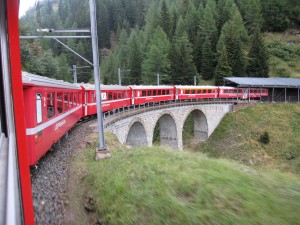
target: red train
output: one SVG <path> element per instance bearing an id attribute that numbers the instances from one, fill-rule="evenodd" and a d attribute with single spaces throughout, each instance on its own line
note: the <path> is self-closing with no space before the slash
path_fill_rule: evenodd
<path id="1" fill-rule="evenodd" d="M 58 142 L 62 136 L 82 118 L 89 116 L 96 115 L 96 99 L 95 86 L 91 84 L 74 84 L 28 73 L 23 72 L 23 88 L 25 108 L 26 131 L 29 156 L 29 164 L 33 165 L 50 149 L 52 145 Z M 116 85 L 101 85 L 102 110 L 105 112 L 134 105 L 140 105 L 148 103 L 153 103 L 165 101 L 186 101 L 198 99 L 245 99 L 252 98 L 256 99 L 268 95 L 267 89 L 251 89 L 227 87 L 205 86 L 128 86 L 128 87 Z"/>

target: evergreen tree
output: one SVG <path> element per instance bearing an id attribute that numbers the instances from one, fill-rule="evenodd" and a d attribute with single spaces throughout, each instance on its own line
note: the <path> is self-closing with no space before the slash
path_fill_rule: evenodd
<path id="1" fill-rule="evenodd" d="M 110 35 L 108 17 L 108 12 L 106 6 L 105 6 L 102 1 L 99 5 L 98 16 L 98 27 L 99 47 L 101 48 L 105 47 L 110 48 Z"/>
<path id="2" fill-rule="evenodd" d="M 281 32 L 285 30 L 286 30 L 289 25 L 289 20 L 286 13 L 287 4 L 287 0 L 265 0 L 263 1 L 262 2 L 262 11 L 264 19 L 264 30 Z"/>
<path id="3" fill-rule="evenodd" d="M 245 76 L 245 62 L 244 57 L 241 46 L 241 42 L 238 34 L 231 22 L 228 23 L 228 28 L 224 36 L 224 43 L 226 47 L 228 57 L 228 61 L 230 66 L 232 69 L 232 76 L 237 77 L 241 77 Z"/>
<path id="4" fill-rule="evenodd" d="M 175 84 L 189 85 L 193 84 L 193 78 L 196 74 L 196 68 L 193 62 L 192 53 L 192 49 L 191 44 L 188 39 L 188 36 L 186 32 L 185 32 L 178 38 L 175 37 L 175 41 L 172 47 L 170 52 L 171 68 L 172 83 Z"/>
<path id="5" fill-rule="evenodd" d="M 165 0 L 162 0 L 160 10 L 160 25 L 161 27 L 168 36 L 169 38 L 171 25 L 170 17 L 167 5 Z"/>
<path id="6" fill-rule="evenodd" d="M 232 76 L 231 67 L 229 66 L 226 47 L 227 46 L 223 45 L 221 54 L 219 58 L 215 73 L 215 85 L 218 86 L 222 86 L 224 82 L 223 83 L 223 78 L 226 77 L 230 77 Z"/>
<path id="7" fill-rule="evenodd" d="M 247 69 L 248 76 L 253 77 L 268 77 L 269 68 L 267 51 L 265 47 L 263 39 L 259 30 L 257 29 L 252 38 L 251 45 L 251 47 L 248 55 L 249 59 L 249 63 Z"/>
<path id="8" fill-rule="evenodd" d="M 202 64 L 201 73 L 204 80 L 208 80 L 213 78 L 215 69 L 214 66 L 214 54 L 211 48 L 211 44 L 208 38 L 207 36 L 203 45 L 203 49 L 202 47 L 203 52 L 202 57 Z"/>
<path id="9" fill-rule="evenodd" d="M 136 31 L 133 31 L 131 34 L 128 45 L 129 49 L 128 58 L 128 68 L 130 71 L 128 76 L 129 78 L 129 82 L 126 84 L 137 84 L 135 85 L 141 84 L 141 80 L 142 68 L 141 69 L 142 63 L 142 52 L 141 52 L 139 39 L 138 39 Z"/>
<path id="10" fill-rule="evenodd" d="M 161 83 L 169 83 L 170 81 L 169 73 L 170 71 L 170 64 L 169 55 L 170 44 L 167 37 L 166 33 L 164 32 L 160 26 L 158 26 L 151 41 L 149 45 L 149 49 L 146 53 L 146 55 L 142 65 L 143 73 L 143 82 L 146 84 L 155 84 L 156 82 L 156 78 L 157 74 L 161 74 Z"/>

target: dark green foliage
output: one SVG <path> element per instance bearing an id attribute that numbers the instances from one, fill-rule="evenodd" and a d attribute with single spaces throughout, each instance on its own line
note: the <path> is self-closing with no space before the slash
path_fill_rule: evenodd
<path id="1" fill-rule="evenodd" d="M 263 0 L 262 3 L 262 10 L 265 21 L 264 22 L 264 29 L 268 31 L 282 31 L 286 30 L 289 25 L 289 21 L 288 17 L 285 12 L 287 7 L 287 0 Z"/>
<path id="2" fill-rule="evenodd" d="M 203 50 L 202 57 L 202 66 L 201 71 L 202 77 L 204 80 L 208 80 L 213 79 L 214 75 L 215 68 L 214 55 L 214 54 L 211 48 L 211 44 L 208 38 L 209 37 L 206 37 L 202 50 Z"/>
<path id="3" fill-rule="evenodd" d="M 142 54 L 140 48 L 140 43 L 136 33 L 134 32 L 133 32 L 129 40 L 128 46 L 130 51 L 129 50 L 128 59 L 128 69 L 131 71 L 126 76 L 129 78 L 127 83 L 123 83 L 126 84 L 137 84 L 135 85 L 141 84 L 141 77 L 142 69 L 141 71 L 142 61 Z"/>
<path id="4" fill-rule="evenodd" d="M 226 45 L 229 66 L 231 67 L 233 76 L 245 76 L 245 65 L 249 65 L 247 73 L 256 73 L 253 68 L 259 63 L 249 51 L 249 35 L 253 35 L 256 29 L 275 31 L 300 26 L 300 6 L 296 0 L 162 0 L 96 0 L 98 36 L 101 66 L 103 73 L 102 82 L 116 83 L 116 68 L 120 67 L 123 70 L 132 69 L 131 73 L 124 74 L 124 83 L 141 83 L 141 73 L 145 79 L 150 74 L 155 77 L 150 78 L 147 82 L 156 84 L 156 74 L 160 73 L 162 82 L 168 83 L 191 84 L 193 76 L 201 73 L 205 79 L 211 79 L 214 66 L 222 51 L 222 45 Z M 46 0 L 38 1 L 36 7 L 30 9 L 26 15 L 21 18 L 20 31 L 21 35 L 37 35 L 36 28 L 90 28 L 89 2 L 80 0 Z M 67 68 L 73 65 L 86 66 L 85 62 L 54 40 L 43 39 L 38 42 L 44 53 L 39 55 L 39 58 L 30 65 L 29 51 L 25 46 L 33 41 L 24 40 L 22 44 L 23 68 L 31 72 L 37 72 L 61 79 L 69 79 L 70 75 L 64 77 L 61 67 Z M 87 39 L 69 39 L 62 41 L 91 62 L 92 54 L 91 41 Z M 271 55 L 286 60 L 293 58 L 297 51 L 291 52 L 289 46 L 277 46 L 271 48 L 276 43 L 270 43 L 270 50 Z M 166 35 L 168 41 L 153 44 L 154 34 L 159 25 Z M 78 78 L 78 82 L 90 80 L 92 68 L 82 71 Z M 274 68 L 271 71 L 278 71 L 279 76 L 288 76 L 283 67 Z M 132 32 L 137 33 L 136 42 L 131 40 Z M 49 61 L 49 67 L 47 70 L 41 61 Z M 188 39 L 183 42 L 185 33 Z M 249 52 L 249 58 L 243 57 Z M 206 36 L 210 43 L 206 42 Z M 34 68 L 39 65 L 42 68 Z M 166 44 L 167 54 L 164 47 Z M 169 79 L 172 74 L 172 81 Z M 138 49 L 134 49 L 137 45 Z"/>
<path id="5" fill-rule="evenodd" d="M 227 28 L 225 31 L 224 38 L 224 43 L 226 47 L 228 58 L 228 63 L 232 70 L 232 76 L 237 77 L 241 77 L 245 76 L 245 61 L 242 50 L 241 45 L 241 41 L 238 32 L 230 21 L 229 22 Z"/>
<path id="6" fill-rule="evenodd" d="M 110 35 L 108 17 L 108 12 L 106 6 L 102 3 L 100 1 L 100 4 L 98 4 L 99 7 L 98 12 L 100 12 L 96 15 L 98 15 L 97 21 L 98 27 L 98 37 L 99 47 L 101 48 L 105 47 L 110 48 Z"/>
<path id="7" fill-rule="evenodd" d="M 142 65 L 143 73 L 143 80 L 144 84 L 156 84 L 157 80 L 157 74 L 160 74 L 161 82 L 162 84 L 166 83 L 170 83 L 170 79 L 169 75 L 170 69 L 170 61 L 168 56 L 169 52 L 170 46 L 167 36 L 159 25 L 156 29 L 152 39 L 145 54 L 145 58 Z"/>
<path id="8" fill-rule="evenodd" d="M 171 79 L 172 84 L 176 84 L 189 85 L 193 84 L 193 80 L 195 75 L 196 75 L 196 68 L 193 62 L 192 54 L 192 50 L 191 43 L 189 42 L 187 33 L 186 32 L 180 37 L 175 39 L 175 41 L 173 45 L 171 45 L 170 55 L 171 67 L 171 73 L 172 81 Z"/>
<path id="9" fill-rule="evenodd" d="M 227 46 L 223 45 L 221 54 L 219 59 L 218 62 L 215 73 L 215 85 L 220 86 L 224 85 L 223 80 L 224 77 L 228 77 L 232 76 L 232 70 L 230 66 L 229 67 L 227 52 L 226 47 Z"/>
<path id="10" fill-rule="evenodd" d="M 165 0 L 162 0 L 160 10 L 160 25 L 161 27 L 168 36 L 170 35 L 171 25 L 170 17 L 167 5 Z"/>
<path id="11" fill-rule="evenodd" d="M 269 135 L 267 131 L 266 131 L 260 136 L 259 141 L 260 143 L 265 144 L 269 144 L 270 140 Z"/>
<path id="12" fill-rule="evenodd" d="M 261 34 L 259 30 L 257 30 L 252 37 L 251 46 L 248 56 L 249 58 L 249 63 L 247 68 L 247 72 L 248 76 L 253 77 L 268 77 L 269 67 L 268 59 L 268 55 Z"/>

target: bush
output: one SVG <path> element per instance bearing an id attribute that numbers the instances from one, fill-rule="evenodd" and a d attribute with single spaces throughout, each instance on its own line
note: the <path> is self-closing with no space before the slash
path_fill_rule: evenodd
<path id="1" fill-rule="evenodd" d="M 260 136 L 259 141 L 260 143 L 265 144 L 269 144 L 270 140 L 269 135 L 267 131 L 266 131 Z"/>
<path id="2" fill-rule="evenodd" d="M 277 72 L 277 73 L 279 77 L 289 78 L 290 76 L 290 75 L 287 69 L 286 69 L 282 67 L 278 66 L 273 69 Z"/>

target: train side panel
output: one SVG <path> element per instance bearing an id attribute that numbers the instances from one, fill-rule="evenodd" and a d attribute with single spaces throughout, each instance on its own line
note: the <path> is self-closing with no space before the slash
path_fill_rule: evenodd
<path id="1" fill-rule="evenodd" d="M 51 148 L 53 144 L 57 143 L 62 136 L 68 132 L 78 121 L 82 115 L 82 105 L 80 99 L 81 90 L 47 88 L 39 87 L 24 87 L 24 100 L 26 107 L 25 115 L 26 121 L 26 133 L 28 142 L 29 156 L 29 164 L 32 165 L 36 164 L 39 159 Z"/>

